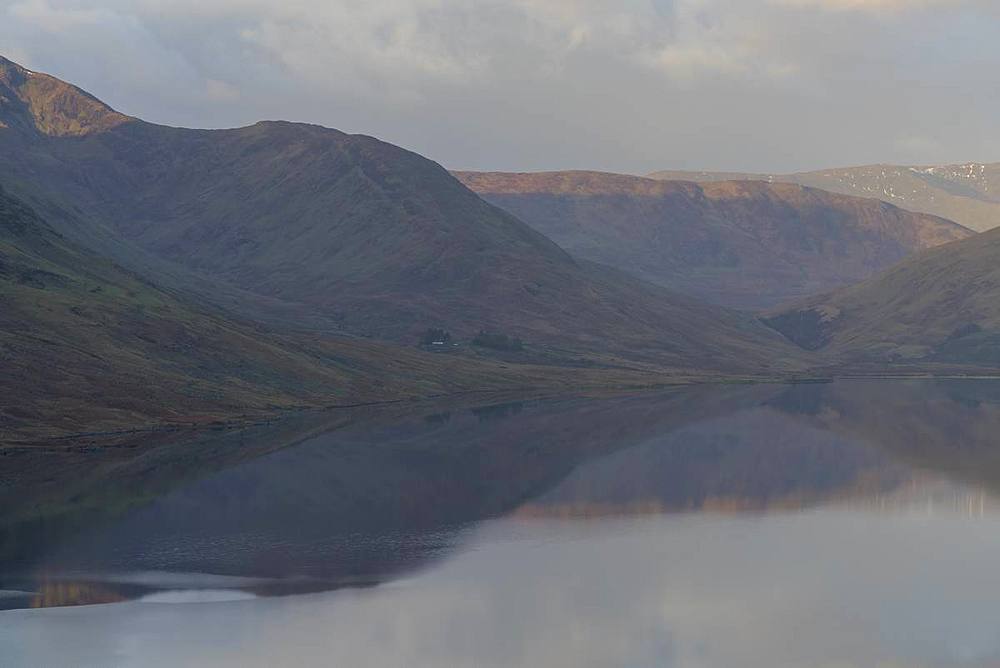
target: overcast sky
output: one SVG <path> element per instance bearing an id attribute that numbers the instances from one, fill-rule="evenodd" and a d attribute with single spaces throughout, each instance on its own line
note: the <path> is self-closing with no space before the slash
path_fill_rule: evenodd
<path id="1" fill-rule="evenodd" d="M 122 111 L 154 122 L 200 127 L 230 127 L 270 118 L 306 121 L 375 136 L 422 153 L 452 168 L 519 170 L 586 168 L 638 173 L 667 168 L 780 171 L 881 162 L 916 163 L 1000 161 L 1000 0 L 0 0 L 0 54 L 75 83 Z"/>

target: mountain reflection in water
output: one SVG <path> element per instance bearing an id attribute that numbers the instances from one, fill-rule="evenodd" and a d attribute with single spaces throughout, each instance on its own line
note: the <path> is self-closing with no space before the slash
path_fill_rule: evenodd
<path id="1" fill-rule="evenodd" d="M 627 397 L 528 401 L 338 418 L 332 431 L 307 420 L 130 447 L 23 449 L 4 456 L 0 524 L 0 608 L 80 605 L 154 596 L 158 592 L 236 592 L 265 597 L 372 586 L 429 568 L 471 542 L 480 521 L 509 515 L 522 521 L 672 513 L 768 513 L 829 506 L 854 510 L 985 515 L 997 509 L 991 492 L 1000 480 L 1000 383 L 989 381 L 846 381 L 824 384 L 697 387 Z"/>

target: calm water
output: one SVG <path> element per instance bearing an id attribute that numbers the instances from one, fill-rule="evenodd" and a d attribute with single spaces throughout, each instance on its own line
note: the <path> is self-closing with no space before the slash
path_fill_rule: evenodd
<path id="1" fill-rule="evenodd" d="M 1000 381 L 849 382 L 810 385 L 697 388 L 615 399 L 512 402 L 497 405 L 342 415 L 170 441 L 10 452 L 0 460 L 0 664 L 4 666 L 676 666 L 681 667 L 1000 666 L 1000 434 Z"/>

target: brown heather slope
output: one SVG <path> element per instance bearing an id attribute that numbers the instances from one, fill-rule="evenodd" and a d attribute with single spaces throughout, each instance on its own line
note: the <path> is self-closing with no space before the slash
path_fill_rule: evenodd
<path id="1" fill-rule="evenodd" d="M 1000 369 L 1000 230 L 993 230 L 969 239 L 934 248 L 906 261 L 863 283 L 809 299 L 795 306 L 779 309 L 770 314 L 769 323 L 804 348 L 821 351 L 835 362 L 917 365 L 938 364 L 973 365 L 978 369 Z"/>
<path id="2" fill-rule="evenodd" d="M 48 136 L 77 137 L 109 129 L 132 119 L 111 109 L 89 94 L 48 75 L 30 71 L 0 57 L 0 127 L 29 132 L 37 132 Z"/>
<path id="3" fill-rule="evenodd" d="M 427 327 L 441 327 L 466 340 L 482 328 L 524 338 L 534 359 L 577 360 L 582 354 L 588 363 L 643 366 L 685 372 L 769 372 L 801 367 L 800 351 L 753 318 L 696 302 L 605 268 L 577 261 L 538 232 L 472 193 L 435 162 L 375 139 L 304 124 L 267 122 L 232 130 L 191 130 L 159 126 L 123 117 L 107 107 L 91 109 L 93 98 L 66 84 L 40 102 L 33 101 L 35 74 L 0 60 L 0 122 L 0 181 L 35 205 L 61 233 L 133 269 L 257 319 L 280 320 L 283 327 L 321 326 L 412 345 Z M 71 136 L 47 133 L 45 127 L 79 127 Z M 88 123 L 73 123 L 79 108 L 87 108 Z M 34 119 L 34 126 L 10 119 Z"/>
<path id="4" fill-rule="evenodd" d="M 951 165 L 926 166 L 874 165 L 823 170 L 790 174 L 762 174 L 723 172 L 665 171 L 653 173 L 648 177 L 657 179 L 708 182 L 723 180 L 751 180 L 800 184 L 842 194 L 879 199 L 907 210 L 940 216 L 977 231 L 985 231 L 1000 225 L 1000 164 L 967 163 Z"/>
<path id="5" fill-rule="evenodd" d="M 509 211 L 561 245 L 573 255 L 621 268 L 644 279 L 687 294 L 732 307 L 764 308 L 863 280 L 917 251 L 974 234 L 965 228 L 937 217 L 911 213 L 887 204 L 794 185 L 753 182 L 694 183 L 656 180 L 598 172 L 502 173 L 459 172 L 455 176 L 486 200 Z"/>

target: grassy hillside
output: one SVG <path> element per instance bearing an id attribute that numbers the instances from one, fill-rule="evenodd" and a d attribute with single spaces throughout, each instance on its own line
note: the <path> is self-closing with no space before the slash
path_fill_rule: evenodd
<path id="1" fill-rule="evenodd" d="M 965 364 L 1000 370 L 1000 229 L 926 251 L 863 283 L 807 300 L 792 307 L 779 309 L 770 314 L 769 323 L 805 348 L 819 351 L 834 360 L 851 362 Z"/>
<path id="2" fill-rule="evenodd" d="M 747 308 L 763 308 L 860 281 L 920 250 L 973 235 L 971 231 L 948 221 L 860 198 L 848 197 L 793 185 L 741 182 L 695 183 L 662 181 L 595 172 L 561 172 L 520 174 L 464 172 L 455 175 L 484 198 L 516 215 L 575 255 L 620 268 L 659 285 L 728 306 Z"/>
<path id="3" fill-rule="evenodd" d="M 478 390 L 555 389 L 593 385 L 624 385 L 663 382 L 665 377 L 633 371 L 593 371 L 506 365 L 462 356 L 433 354 L 352 338 L 276 333 L 191 303 L 79 247 L 58 234 L 23 203 L 0 191 L 0 357 L 4 372 L 0 377 L 0 441 L 38 438 L 82 432 L 243 419 L 294 408 L 352 404 Z"/>
<path id="4" fill-rule="evenodd" d="M 0 414 L 3 435 L 114 428 L 182 418 L 201 421 L 319 402 L 334 403 L 374 396 L 379 382 L 373 378 L 366 388 L 357 370 L 330 355 L 296 349 L 253 329 L 194 309 L 136 276 L 71 244 L 53 231 L 26 206 L 0 192 L 0 355 L 4 362 L 0 393 L 5 397 Z"/>
<path id="5" fill-rule="evenodd" d="M 650 178 L 673 180 L 709 181 L 746 179 L 799 184 L 844 194 L 878 199 L 910 211 L 919 212 L 940 216 L 977 231 L 984 231 L 1000 225 L 1000 163 L 987 164 L 969 163 L 958 165 L 923 166 L 873 165 L 777 175 L 742 173 L 727 173 L 670 171 L 653 173 Z"/>

